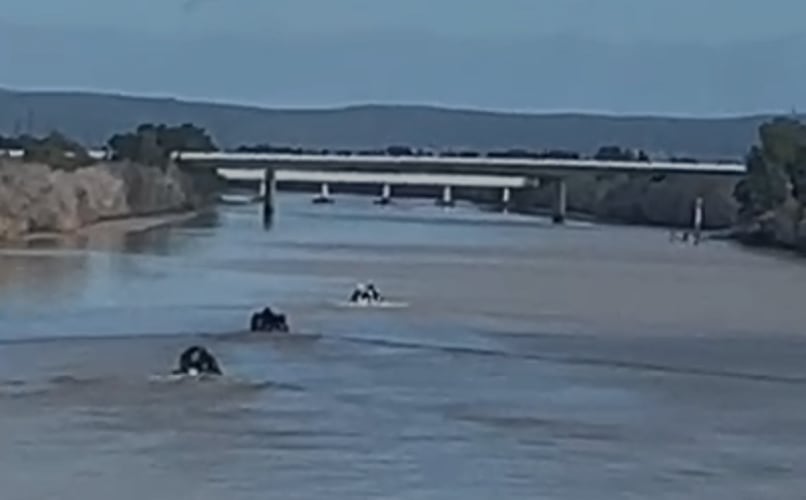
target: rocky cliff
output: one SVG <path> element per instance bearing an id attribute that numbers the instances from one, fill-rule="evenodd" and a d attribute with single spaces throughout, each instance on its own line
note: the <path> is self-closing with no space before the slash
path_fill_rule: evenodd
<path id="1" fill-rule="evenodd" d="M 217 179 L 208 175 L 188 175 L 175 166 L 164 168 L 150 167 L 132 163 L 100 163 L 71 171 L 54 169 L 44 164 L 0 160 L 0 239 L 13 239 L 34 232 L 70 232 L 90 224 L 107 219 L 141 216 L 198 209 L 213 200 Z"/>

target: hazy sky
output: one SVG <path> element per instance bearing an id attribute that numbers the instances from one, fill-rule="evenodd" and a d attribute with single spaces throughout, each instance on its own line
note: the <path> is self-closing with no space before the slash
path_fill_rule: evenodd
<path id="1" fill-rule="evenodd" d="M 729 114 L 806 107 L 806 0 L 82 0 L 4 0 L 0 21 L 0 65 L 17 69 L 0 73 L 0 84 L 16 87 L 77 88 L 163 94 L 280 106 L 314 106 L 384 101 L 530 110 L 595 110 L 622 113 Z M 58 72 L 48 71 L 46 57 L 57 57 Z"/>
<path id="2" fill-rule="evenodd" d="M 482 37 L 507 37 L 521 35 L 562 34 L 617 38 L 627 40 L 655 39 L 672 40 L 738 40 L 803 33 L 806 16 L 806 3 L 801 0 L 399 0 L 3 0 L 3 16 L 11 20 L 35 23 L 74 26 L 115 26 L 134 31 L 146 29 L 154 31 L 218 34 L 232 33 L 258 35 L 276 31 L 293 34 L 348 33 L 389 30 L 423 30 L 434 34 Z"/>

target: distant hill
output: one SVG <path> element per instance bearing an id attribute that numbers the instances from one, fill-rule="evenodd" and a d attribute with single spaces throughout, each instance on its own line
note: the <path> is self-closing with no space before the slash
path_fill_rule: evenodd
<path id="1" fill-rule="evenodd" d="M 405 145 L 420 148 L 463 148 L 481 150 L 524 148 L 536 150 L 559 149 L 590 153 L 602 146 L 611 144 L 643 149 L 655 156 L 691 156 L 701 159 L 740 159 L 756 139 L 757 126 L 769 116 L 755 116 L 731 118 L 683 118 L 562 114 L 518 114 L 446 109 L 422 106 L 397 106 L 371 105 L 319 110 L 281 110 L 221 104 L 77 92 L 20 92 L 0 89 L 0 135 L 31 130 L 36 134 L 59 130 L 90 146 L 102 145 L 112 133 L 130 129 L 143 122 L 192 122 L 208 129 L 221 147 L 229 148 L 244 144 L 258 143 L 323 148 L 377 148 L 392 145 Z"/>

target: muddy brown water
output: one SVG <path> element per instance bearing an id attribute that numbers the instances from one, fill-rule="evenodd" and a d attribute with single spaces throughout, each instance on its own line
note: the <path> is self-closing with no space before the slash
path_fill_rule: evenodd
<path id="1" fill-rule="evenodd" d="M 800 499 L 806 489 L 806 342 L 803 338 L 806 267 L 794 258 L 748 251 L 720 241 L 694 247 L 670 244 L 665 231 L 572 223 L 560 229 L 541 219 L 481 212 L 464 206 L 446 212 L 419 200 L 378 208 L 367 198 L 340 197 L 333 206 L 313 206 L 304 195 L 283 195 L 275 224 L 265 232 L 256 206 L 221 207 L 217 214 L 168 228 L 62 249 L 46 243 L 0 252 L 0 496 L 4 499 L 312 499 L 485 499 L 492 498 L 603 499 Z M 212 382 L 177 381 L 166 377 L 181 349 L 193 343 L 206 344 L 219 358 L 227 376 Z M 264 338 L 240 334 L 251 311 L 267 302 L 289 315 L 298 338 Z M 371 279 L 392 299 L 410 303 L 406 309 L 360 310 L 338 307 L 356 281 Z"/>

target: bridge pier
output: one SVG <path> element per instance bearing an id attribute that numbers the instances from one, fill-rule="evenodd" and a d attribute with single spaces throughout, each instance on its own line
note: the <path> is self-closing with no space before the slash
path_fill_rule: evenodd
<path id="1" fill-rule="evenodd" d="M 443 207 L 452 207 L 455 203 L 453 197 L 452 186 L 446 184 L 443 189 L 441 198 L 437 200 L 437 205 Z"/>
<path id="2" fill-rule="evenodd" d="M 375 200 L 375 204 L 382 205 L 387 205 L 391 202 L 392 190 L 390 184 L 383 184 L 380 198 Z"/>
<path id="3" fill-rule="evenodd" d="M 553 179 L 554 190 L 554 194 L 552 214 L 552 221 L 556 224 L 562 224 L 565 222 L 567 209 L 567 187 L 564 179 L 560 178 Z"/>
<path id="4" fill-rule="evenodd" d="M 260 195 L 263 202 L 263 219 L 264 225 L 270 225 L 274 214 L 274 200 L 276 193 L 276 184 L 275 171 L 272 169 L 268 168 L 264 170 L 264 177 L 260 185 Z"/>
<path id="5" fill-rule="evenodd" d="M 333 201 L 330 195 L 329 184 L 327 183 L 322 183 L 321 186 L 319 195 L 313 199 L 313 203 L 318 204 L 323 204 L 332 203 Z"/>
<path id="6" fill-rule="evenodd" d="M 701 240 L 702 231 L 703 215 L 703 209 L 704 203 L 702 197 L 697 197 L 695 202 L 693 218 L 693 241 L 695 245 L 699 244 Z"/>
<path id="7" fill-rule="evenodd" d="M 510 208 L 511 200 L 511 189 L 508 187 L 504 187 L 502 191 L 501 207 L 503 212 L 508 212 Z"/>

